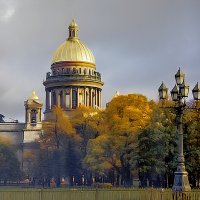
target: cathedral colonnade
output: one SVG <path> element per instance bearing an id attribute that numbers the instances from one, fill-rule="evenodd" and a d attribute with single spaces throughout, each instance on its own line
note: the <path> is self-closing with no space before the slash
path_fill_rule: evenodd
<path id="1" fill-rule="evenodd" d="M 52 109 L 54 105 L 59 106 L 65 110 L 71 109 L 75 109 L 80 106 L 82 105 L 96 108 L 101 108 L 101 90 L 100 88 L 90 87 L 73 87 L 75 86 L 72 87 L 60 88 L 46 89 L 46 110 L 50 110 Z"/>

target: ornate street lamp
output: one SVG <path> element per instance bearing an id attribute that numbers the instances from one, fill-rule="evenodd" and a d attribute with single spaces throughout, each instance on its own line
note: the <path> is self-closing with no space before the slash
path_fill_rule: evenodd
<path id="1" fill-rule="evenodd" d="M 197 101 L 200 100 L 200 87 L 198 83 L 197 81 L 197 83 L 193 89 L 192 91 L 194 99 L 195 100 Z"/>
<path id="2" fill-rule="evenodd" d="M 158 90 L 159 94 L 159 98 L 162 99 L 166 99 L 167 95 L 167 92 L 168 90 L 163 81 L 162 83 Z"/>
<path id="3" fill-rule="evenodd" d="M 180 198 L 181 199 L 185 198 L 186 199 L 190 199 L 190 193 L 191 189 L 188 178 L 188 174 L 185 168 L 185 161 L 183 151 L 183 112 L 186 107 L 186 105 L 185 98 L 188 97 L 189 90 L 189 86 L 185 81 L 185 74 L 181 71 L 180 67 L 178 71 L 175 75 L 176 83 L 174 87 L 171 91 L 171 96 L 173 101 L 176 102 L 175 106 L 173 107 L 176 111 L 177 124 L 178 142 L 178 160 L 177 158 L 178 163 L 176 172 L 174 174 L 174 183 L 172 188 L 173 192 L 173 199 L 176 200 Z M 165 100 L 167 96 L 167 88 L 164 84 L 163 81 L 162 83 L 158 90 L 160 100 Z M 192 91 L 193 92 L 193 96 L 196 101 L 200 100 L 200 88 L 198 84 L 199 83 L 197 83 Z"/>
<path id="4" fill-rule="evenodd" d="M 180 90 L 180 96 L 183 97 L 188 97 L 189 89 L 189 84 L 188 86 L 185 80 L 183 80 L 182 84 L 179 86 Z"/>
<path id="5" fill-rule="evenodd" d="M 171 92 L 171 96 L 173 101 L 178 101 L 179 97 L 179 88 L 176 83 L 175 85 Z"/>
<path id="6" fill-rule="evenodd" d="M 179 69 L 177 73 L 175 75 L 176 84 L 179 85 L 181 85 L 183 82 L 185 75 L 181 70 L 179 66 Z"/>

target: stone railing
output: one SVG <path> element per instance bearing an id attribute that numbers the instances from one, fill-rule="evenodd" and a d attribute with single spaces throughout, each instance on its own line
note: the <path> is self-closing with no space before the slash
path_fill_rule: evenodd
<path id="1" fill-rule="evenodd" d="M 59 81 L 57 80 L 62 81 L 88 81 L 101 82 L 101 76 L 96 74 L 97 75 L 90 75 L 74 74 L 65 74 L 55 75 L 51 75 L 49 71 L 46 76 L 46 81 Z"/>

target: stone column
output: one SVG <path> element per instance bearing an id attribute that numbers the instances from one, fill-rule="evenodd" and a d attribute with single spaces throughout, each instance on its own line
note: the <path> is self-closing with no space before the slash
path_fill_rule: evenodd
<path id="1" fill-rule="evenodd" d="M 40 107 L 40 116 L 39 114 L 40 118 L 40 123 L 42 120 L 42 109 Z"/>
<path id="2" fill-rule="evenodd" d="M 25 108 L 25 124 L 27 121 L 27 108 Z"/>
<path id="3" fill-rule="evenodd" d="M 92 88 L 90 88 L 89 91 L 89 97 L 90 101 L 89 106 L 93 107 L 92 106 Z"/>
<path id="4" fill-rule="evenodd" d="M 84 106 L 88 106 L 86 104 L 86 97 L 87 99 L 86 94 L 86 88 L 84 86 Z"/>
<path id="5" fill-rule="evenodd" d="M 101 88 L 99 91 L 99 105 L 100 109 L 102 107 L 101 103 L 102 105 L 101 100 Z"/>
<path id="6" fill-rule="evenodd" d="M 98 92 L 96 87 L 95 92 L 95 103 L 97 109 L 98 106 Z"/>
<path id="7" fill-rule="evenodd" d="M 30 117 L 30 111 L 31 113 L 30 109 L 27 110 L 27 114 L 28 120 L 27 118 L 27 123 L 30 123 L 31 122 Z"/>
<path id="8" fill-rule="evenodd" d="M 36 112 L 36 123 L 40 122 L 40 109 L 37 109 Z"/>
<path id="9" fill-rule="evenodd" d="M 77 87 L 77 109 L 79 106 L 79 87 Z"/>
<path id="10" fill-rule="evenodd" d="M 66 92 L 64 88 L 62 91 L 63 96 L 62 99 L 63 105 L 62 105 L 65 110 L 66 106 Z"/>
<path id="11" fill-rule="evenodd" d="M 56 90 L 56 106 L 59 106 L 60 104 L 59 90 Z"/>
<path id="12" fill-rule="evenodd" d="M 83 100 L 83 105 L 85 105 L 85 87 L 83 87 L 83 94 L 82 99 L 83 97 L 82 102 Z"/>
<path id="13" fill-rule="evenodd" d="M 85 92 L 85 102 L 86 106 L 89 106 L 89 100 L 88 95 L 89 97 L 89 92 L 88 87 Z"/>
<path id="14" fill-rule="evenodd" d="M 48 90 L 46 90 L 46 110 L 49 110 L 50 108 L 50 91 Z"/>
<path id="15" fill-rule="evenodd" d="M 99 103 L 100 101 L 99 102 L 100 97 L 99 92 L 99 87 L 97 90 L 97 106 L 100 107 Z"/>
<path id="16" fill-rule="evenodd" d="M 51 109 L 52 109 L 55 103 L 54 100 L 53 95 L 54 91 L 52 89 L 51 94 Z"/>
<path id="17" fill-rule="evenodd" d="M 70 89 L 70 109 L 72 109 L 72 86 Z"/>
<path id="18" fill-rule="evenodd" d="M 92 89 L 92 107 L 96 106 L 95 105 L 95 89 Z"/>

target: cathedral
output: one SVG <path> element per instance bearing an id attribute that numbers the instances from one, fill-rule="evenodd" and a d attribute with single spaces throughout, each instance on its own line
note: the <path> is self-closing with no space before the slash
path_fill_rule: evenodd
<path id="1" fill-rule="evenodd" d="M 59 106 L 64 110 L 69 117 L 73 114 L 73 110 L 82 105 L 92 107 L 96 109 L 101 109 L 101 94 L 103 83 L 101 80 L 101 74 L 96 69 L 95 60 L 93 55 L 89 48 L 78 38 L 78 25 L 73 19 L 69 26 L 69 34 L 65 42 L 58 47 L 53 56 L 51 67 L 51 71 L 46 73 L 46 80 L 42 83 L 45 87 L 46 97 L 44 112 L 44 120 L 48 120 L 53 118 L 52 109 L 54 105 Z M 25 111 L 25 123 L 19 123 L 18 121 L 6 122 L 2 119 L 4 115 L 0 114 L 0 136 L 8 138 L 12 144 L 17 147 L 17 155 L 21 163 L 22 168 L 24 169 L 23 158 L 24 152 L 34 148 L 38 145 L 36 141 L 42 132 L 42 111 L 43 103 L 33 90 L 31 95 L 24 103 Z"/>

